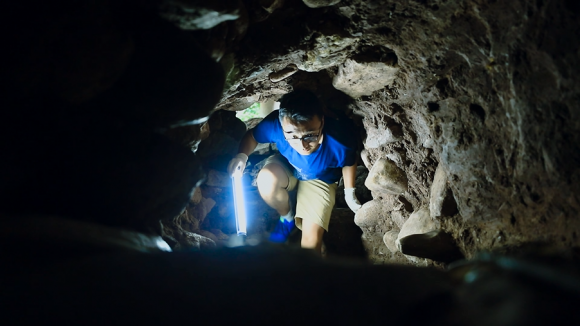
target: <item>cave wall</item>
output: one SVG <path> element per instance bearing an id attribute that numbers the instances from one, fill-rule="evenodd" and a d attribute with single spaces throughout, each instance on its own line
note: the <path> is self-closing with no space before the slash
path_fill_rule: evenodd
<path id="1" fill-rule="evenodd" d="M 363 160 L 369 171 L 380 158 L 387 158 L 405 173 L 408 180 L 408 190 L 401 195 L 373 192 L 374 201 L 378 202 L 380 217 L 362 227 L 368 248 L 374 261 L 396 260 L 400 253 L 391 253 L 382 241 L 386 232 L 399 229 L 414 211 L 431 205 L 432 185 L 438 165 L 457 208 L 457 212 L 431 212 L 432 218 L 451 235 L 465 255 L 469 257 L 479 250 L 504 250 L 529 242 L 545 242 L 562 247 L 577 247 L 579 230 L 577 185 L 579 156 L 577 115 L 580 90 L 577 76 L 579 53 L 578 5 L 571 1 L 344 1 L 329 7 L 311 9 L 296 1 L 287 1 L 266 20 L 249 26 L 247 34 L 235 55 L 235 80 L 218 105 L 219 109 L 240 110 L 255 101 L 278 98 L 290 89 L 309 88 L 319 93 L 328 104 L 339 97 L 346 110 L 361 118 L 367 135 Z M 327 88 L 341 78 L 358 78 L 358 82 L 343 82 L 339 88 L 353 97 L 353 101 L 347 101 Z M 347 74 L 354 64 L 371 66 L 361 74 Z M 382 87 L 366 94 L 360 94 L 360 88 L 376 89 L 374 80 L 382 80 Z M 396 70 L 392 79 L 393 72 L 380 67 L 372 67 L 371 63 L 381 63 Z M 278 75 L 289 75 L 280 81 Z"/>
<path id="2" fill-rule="evenodd" d="M 481 250 L 508 250 L 528 242 L 543 242 L 566 248 L 578 246 L 578 115 L 579 5 L 572 0 L 500 1 L 462 1 L 444 0 L 394 1 L 232 0 L 217 2 L 200 0 L 96 1 L 81 3 L 64 0 L 53 3 L 8 3 L 5 12 L 3 33 L 8 57 L 3 63 L 2 113 L 0 194 L 3 216 L 48 214 L 140 230 L 157 229 L 159 219 L 189 226 L 178 232 L 211 232 L 218 239 L 228 207 L 197 215 L 217 216 L 215 224 L 199 225 L 190 217 L 216 193 L 192 191 L 206 178 L 222 177 L 225 162 L 235 149 L 243 128 L 237 123 L 220 124 L 222 112 L 243 110 L 255 102 L 276 100 L 293 89 L 306 88 L 315 91 L 329 108 L 345 111 L 359 126 L 364 146 L 360 162 L 369 172 L 364 183 L 372 192 L 372 198 L 354 218 L 372 262 L 408 262 L 424 265 L 432 261 L 401 255 L 401 234 L 440 232 L 433 240 L 445 235 L 467 258 Z M 190 236 L 190 246 L 212 245 L 207 237 Z"/>

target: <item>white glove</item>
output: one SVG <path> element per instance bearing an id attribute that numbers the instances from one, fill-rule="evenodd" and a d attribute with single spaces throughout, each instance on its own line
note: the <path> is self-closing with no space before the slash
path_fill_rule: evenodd
<path id="1" fill-rule="evenodd" d="M 347 204 L 351 210 L 356 214 L 357 210 L 361 207 L 361 205 L 355 194 L 355 188 L 345 188 L 344 191 L 345 199 Z"/>
<path id="2" fill-rule="evenodd" d="M 229 162 L 227 170 L 229 175 L 232 176 L 236 170 L 241 170 L 241 174 L 244 171 L 248 160 L 248 156 L 243 153 L 239 153 Z"/>

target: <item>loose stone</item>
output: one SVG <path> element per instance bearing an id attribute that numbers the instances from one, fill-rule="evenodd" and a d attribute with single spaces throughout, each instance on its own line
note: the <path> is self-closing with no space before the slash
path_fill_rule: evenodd
<path id="1" fill-rule="evenodd" d="M 381 157 L 373 166 L 365 182 L 366 187 L 372 191 L 375 191 L 380 193 L 395 194 L 403 194 L 408 189 L 408 180 L 405 172 L 401 169 L 392 161 Z"/>

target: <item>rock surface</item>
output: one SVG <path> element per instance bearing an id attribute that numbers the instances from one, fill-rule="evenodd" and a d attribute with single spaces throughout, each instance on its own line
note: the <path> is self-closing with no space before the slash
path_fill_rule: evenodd
<path id="1" fill-rule="evenodd" d="M 356 212 L 354 221 L 357 226 L 362 227 L 372 227 L 378 224 L 379 221 L 384 218 L 386 212 L 384 210 L 382 202 L 376 200 L 372 200 L 362 205 L 360 209 Z"/>
<path id="2" fill-rule="evenodd" d="M 381 119 L 382 121 L 378 121 L 374 119 L 365 118 L 363 123 L 368 126 L 373 125 L 373 127 L 368 128 L 367 136 L 364 143 L 365 148 L 372 149 L 377 149 L 385 145 L 401 141 L 403 138 L 403 132 L 400 125 L 393 123 L 391 119 Z"/>
<path id="3" fill-rule="evenodd" d="M 372 191 L 375 191 L 379 193 L 384 193 L 398 195 L 403 194 L 407 191 L 408 183 L 407 178 L 404 171 L 397 166 L 391 159 L 378 159 L 373 166 L 365 182 L 365 186 Z"/>
<path id="4" fill-rule="evenodd" d="M 232 185 L 232 178 L 225 172 L 221 172 L 216 170 L 210 169 L 207 175 L 207 178 L 205 182 L 206 185 L 216 187 L 231 187 Z"/>
<path id="5" fill-rule="evenodd" d="M 464 257 L 455 244 L 453 238 L 448 234 L 440 230 L 432 231 L 422 234 L 413 234 L 397 239 L 398 243 L 398 247 L 403 254 L 417 257 L 426 258 L 436 261 L 447 263 L 449 263 L 463 259 Z"/>
<path id="6" fill-rule="evenodd" d="M 431 218 L 437 218 L 451 216 L 457 213 L 457 206 L 453 197 L 453 194 L 448 185 L 447 173 L 442 165 L 439 164 L 435 172 L 434 180 L 431 186 L 429 207 Z"/>
<path id="7" fill-rule="evenodd" d="M 364 95 L 370 95 L 375 91 L 392 84 L 395 79 L 398 68 L 389 65 L 385 63 L 379 62 L 360 63 L 348 58 L 343 64 L 339 66 L 338 72 L 332 82 L 333 86 L 337 89 L 345 93 L 354 98 L 358 98 Z"/>
<path id="8" fill-rule="evenodd" d="M 391 230 L 384 234 L 383 239 L 384 243 L 391 252 L 391 253 L 395 253 L 399 251 L 399 249 L 397 246 L 396 241 L 398 237 L 398 235 L 400 231 L 398 230 Z"/>
<path id="9" fill-rule="evenodd" d="M 342 0 L 303 0 L 304 4 L 311 8 L 316 8 L 330 6 L 337 4 Z"/>
<path id="10" fill-rule="evenodd" d="M 399 243 L 401 239 L 409 235 L 418 234 L 424 234 L 429 232 L 439 230 L 439 223 L 431 219 L 429 209 L 428 207 L 424 207 L 410 215 L 408 219 L 403 225 L 398 235 L 397 242 Z M 398 244 L 400 250 L 400 244 Z"/>
<path id="11" fill-rule="evenodd" d="M 311 50 L 308 50 L 305 54 L 305 60 L 297 64 L 298 68 L 303 71 L 314 72 L 329 68 L 345 61 L 349 53 L 349 49 L 351 52 L 358 41 L 358 38 L 351 37 L 343 33 L 334 33 L 330 34 L 324 34 L 316 36 Z"/>
<path id="12" fill-rule="evenodd" d="M 275 83 L 285 79 L 291 76 L 299 70 L 295 64 L 292 64 L 279 71 L 274 72 L 269 75 L 270 80 Z"/>

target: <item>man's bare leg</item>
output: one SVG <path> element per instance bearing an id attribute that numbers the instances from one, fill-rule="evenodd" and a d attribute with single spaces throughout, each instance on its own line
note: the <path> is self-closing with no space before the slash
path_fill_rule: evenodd
<path id="1" fill-rule="evenodd" d="M 283 167 L 275 163 L 270 163 L 262 168 L 258 175 L 257 180 L 258 189 L 261 196 L 268 205 L 273 208 L 282 216 L 284 216 L 290 212 L 289 199 L 289 195 L 286 189 L 289 183 L 289 179 Z"/>
<path id="2" fill-rule="evenodd" d="M 312 222 L 302 219 L 302 235 L 301 244 L 302 248 L 313 249 L 320 255 L 323 241 L 324 229 L 320 226 Z"/>

